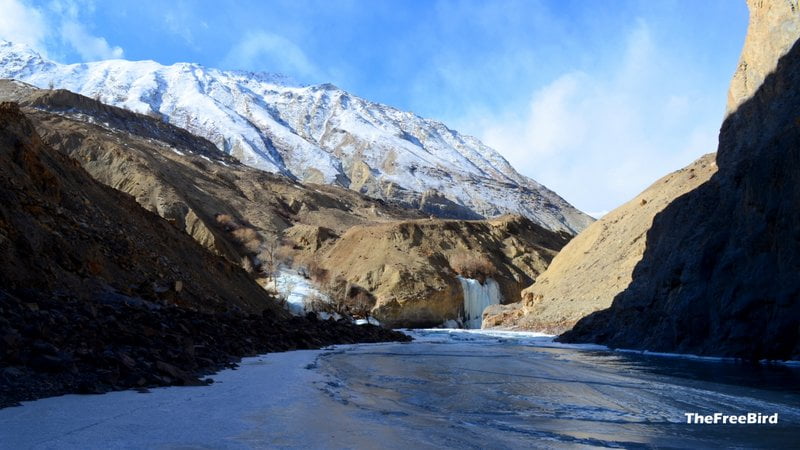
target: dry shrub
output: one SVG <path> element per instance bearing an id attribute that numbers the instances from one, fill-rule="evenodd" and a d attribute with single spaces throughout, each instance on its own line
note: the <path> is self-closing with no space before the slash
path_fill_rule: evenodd
<path id="1" fill-rule="evenodd" d="M 292 255 L 291 248 L 284 245 L 283 239 L 280 234 L 261 233 L 251 225 L 243 223 L 229 214 L 215 214 L 215 219 L 221 228 L 230 234 L 239 245 L 248 259 L 246 269 L 250 272 L 260 273 L 273 282 L 280 266 L 287 263 L 291 266 L 291 259 Z"/>
<path id="2" fill-rule="evenodd" d="M 354 316 L 368 320 L 371 315 L 372 308 L 375 302 L 371 295 L 365 291 L 359 290 L 350 301 L 352 305 L 352 311 Z"/>
<path id="3" fill-rule="evenodd" d="M 254 253 L 258 253 L 261 246 L 261 240 L 257 231 L 251 228 L 246 228 L 242 227 L 235 230 L 231 233 L 236 240 L 244 247 L 247 252 Z"/>
<path id="4" fill-rule="evenodd" d="M 304 307 L 307 312 L 311 312 L 312 311 L 318 313 L 324 312 L 329 313 L 333 313 L 331 305 L 322 297 L 318 294 L 311 294 L 304 299 Z"/>
<path id="5" fill-rule="evenodd" d="M 464 277 L 469 278 L 484 280 L 497 274 L 498 270 L 489 258 L 482 254 L 465 251 L 460 251 L 449 256 L 449 263 L 451 268 L 458 274 Z"/>
<path id="6" fill-rule="evenodd" d="M 374 297 L 367 291 L 348 282 L 342 277 L 338 277 L 319 285 L 320 294 L 309 295 L 304 301 L 304 310 L 320 313 L 337 314 L 346 318 L 363 318 L 369 320 L 375 301 Z"/>
<path id="7" fill-rule="evenodd" d="M 216 214 L 215 218 L 217 222 L 224 230 L 229 232 L 235 230 L 239 228 L 239 226 L 235 219 L 229 214 Z"/>
<path id="8" fill-rule="evenodd" d="M 296 252 L 291 244 L 284 242 L 277 250 L 276 255 L 279 260 L 283 262 L 286 266 L 290 267 L 294 267 L 294 260 Z"/>
<path id="9" fill-rule="evenodd" d="M 247 272 L 251 274 L 255 273 L 259 270 L 257 270 L 257 265 L 254 265 L 252 260 L 250 256 L 243 256 L 241 260 L 241 267 Z"/>
<path id="10" fill-rule="evenodd" d="M 343 277 L 339 276 L 321 285 L 321 290 L 328 298 L 333 312 L 337 313 L 344 316 L 350 315 L 350 308 L 348 304 L 347 297 L 348 282 Z"/>

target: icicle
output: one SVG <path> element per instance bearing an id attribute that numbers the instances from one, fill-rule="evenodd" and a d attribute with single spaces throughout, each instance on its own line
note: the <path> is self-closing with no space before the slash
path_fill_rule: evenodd
<path id="1" fill-rule="evenodd" d="M 468 278 L 458 277 L 461 283 L 464 296 L 464 311 L 465 315 L 464 322 L 465 328 L 472 329 L 480 329 L 482 324 L 482 314 L 485 308 L 492 304 L 501 304 L 501 297 L 498 283 L 489 277 L 483 285 L 477 280 Z"/>

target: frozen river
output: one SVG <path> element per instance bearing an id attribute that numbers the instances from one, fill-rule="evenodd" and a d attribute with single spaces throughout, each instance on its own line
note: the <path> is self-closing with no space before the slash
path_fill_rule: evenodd
<path id="1" fill-rule="evenodd" d="M 243 360 L 240 370 L 220 372 L 211 387 L 157 388 L 146 394 L 127 391 L 98 396 L 69 396 L 40 400 L 0 411 L 0 447 L 5 448 L 365 448 L 461 448 L 706 447 L 788 447 L 800 443 L 800 369 L 786 366 L 754 366 L 606 351 L 602 347 L 558 345 L 548 337 L 504 332 L 428 330 L 415 332 L 415 343 L 342 346 L 326 350 L 281 353 Z M 685 413 L 716 414 L 778 413 L 778 424 L 742 425 L 687 425 Z"/>

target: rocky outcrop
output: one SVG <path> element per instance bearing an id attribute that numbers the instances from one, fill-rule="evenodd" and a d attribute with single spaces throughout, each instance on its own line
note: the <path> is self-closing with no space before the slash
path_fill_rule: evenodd
<path id="1" fill-rule="evenodd" d="M 761 86 L 746 85 L 756 79 L 751 72 L 739 70 L 732 89 L 733 108 L 722 126 L 717 157 L 718 173 L 698 188 L 675 200 L 656 217 L 647 236 L 648 246 L 628 288 L 615 298 L 611 307 L 584 318 L 560 339 L 569 342 L 596 342 L 618 347 L 742 357 L 749 359 L 800 359 L 800 221 L 800 116 L 800 44 L 797 40 L 800 20 L 797 1 L 750 2 L 752 21 L 742 60 L 745 67 L 758 67 L 758 73 L 766 74 Z M 784 56 L 770 64 L 768 58 L 779 56 L 784 42 L 794 42 Z M 753 92 L 749 98 L 737 100 L 748 92 Z M 763 48 L 767 52 L 755 58 Z"/>
<path id="2" fill-rule="evenodd" d="M 0 103 L 0 308 L 0 408 L 45 396 L 170 385 L 207 384 L 199 378 L 234 363 L 239 357 L 267 352 L 320 347 L 332 344 L 410 339 L 399 333 L 377 327 L 290 317 L 244 270 L 207 250 L 174 225 L 142 208 L 132 197 L 95 181 L 76 161 L 46 145 L 16 103 Z"/>
<path id="3" fill-rule="evenodd" d="M 614 297 L 629 286 L 634 268 L 641 259 L 647 245 L 647 233 L 652 224 L 653 218 L 675 199 L 704 183 L 716 172 L 715 154 L 708 154 L 686 167 L 660 179 L 632 200 L 607 214 L 573 239 L 559 252 L 545 272 L 536 278 L 534 284 L 523 291 L 521 302 L 490 307 L 484 313 L 484 328 L 495 327 L 530 330 L 558 334 L 570 329 L 580 319 L 593 312 L 609 307 Z"/>
<path id="4" fill-rule="evenodd" d="M 72 393 L 95 394 L 114 390 L 135 388 L 145 392 L 150 387 L 173 385 L 204 385 L 214 382 L 208 375 L 223 368 L 234 367 L 239 358 L 270 352 L 317 348 L 337 344 L 411 340 L 402 333 L 371 325 L 359 326 L 342 321 L 318 321 L 314 317 L 282 319 L 269 314 L 258 315 L 231 312 L 212 314 L 176 307 L 166 307 L 122 295 L 99 296 L 91 301 L 80 301 L 65 292 L 56 295 L 39 291 L 9 293 L 0 287 L 0 334 L 3 344 L 0 348 L 0 408 L 43 397 Z"/>
<path id="5" fill-rule="evenodd" d="M 307 267 L 317 260 L 332 267 L 333 274 L 348 280 L 359 289 L 383 287 L 370 295 L 382 298 L 399 298 L 398 302 L 390 302 L 381 310 L 394 312 L 382 314 L 391 324 L 395 318 L 405 317 L 403 324 L 440 324 L 443 320 L 459 317 L 454 310 L 464 303 L 460 286 L 439 247 L 452 244 L 449 235 L 438 231 L 462 223 L 463 249 L 479 249 L 483 238 L 490 246 L 480 254 L 500 253 L 492 257 L 504 270 L 500 283 L 508 300 L 519 298 L 519 291 L 544 269 L 554 254 L 568 240 L 569 234 L 548 232 L 522 218 L 501 218 L 485 222 L 446 222 L 439 220 L 424 220 L 427 244 L 437 256 L 407 257 L 407 242 L 399 246 L 405 250 L 398 261 L 414 261 L 403 273 L 418 271 L 391 288 L 386 280 L 376 284 L 364 283 L 364 277 L 375 277 L 376 250 L 368 245 L 355 244 L 348 230 L 379 230 L 378 234 L 394 230 L 399 224 L 425 217 L 417 209 L 439 208 L 446 199 L 431 193 L 424 195 L 424 204 L 411 209 L 373 199 L 341 187 L 315 184 L 302 185 L 284 177 L 263 172 L 238 163 L 206 141 L 153 118 L 106 105 L 71 92 L 41 90 L 13 81 L 0 81 L 0 97 L 17 100 L 42 133 L 43 140 L 62 153 L 74 158 L 98 181 L 132 195 L 141 206 L 165 218 L 176 228 L 184 231 L 201 244 L 232 262 L 252 268 L 252 261 L 265 239 L 280 235 L 288 248 L 283 248 L 281 257 L 301 268 Z M 365 264 L 356 265 L 345 272 L 340 270 L 342 249 Z M 428 298 L 428 312 L 418 312 L 408 298 Z M 334 255 L 333 248 L 337 250 L 329 265 L 321 255 Z M 552 239 L 540 248 L 537 239 Z"/>
<path id="6" fill-rule="evenodd" d="M 800 11 L 797 0 L 746 0 L 750 13 L 750 18 L 745 42 L 740 59 L 728 92 L 727 114 L 734 112 L 743 102 L 750 98 L 763 83 L 765 79 L 774 69 L 779 58 L 786 54 L 800 34 L 800 21 L 796 18 Z"/>
<path id="7" fill-rule="evenodd" d="M 319 265 L 328 271 L 331 279 L 339 278 L 347 281 L 350 285 L 369 292 L 374 302 L 372 313 L 381 323 L 393 327 L 429 327 L 463 316 L 464 294 L 459 279 L 458 258 L 484 258 L 492 268 L 491 277 L 499 284 L 501 293 L 505 301 L 519 298 L 521 290 L 545 269 L 554 256 L 569 241 L 569 234 L 550 232 L 520 216 L 505 216 L 486 221 L 460 221 L 420 220 L 356 226 L 347 231 L 332 247 L 319 258 Z"/>
<path id="8" fill-rule="evenodd" d="M 421 218 L 421 213 L 371 199 L 345 188 L 323 185 L 301 185 L 287 178 L 244 166 L 206 140 L 154 118 L 113 107 L 71 92 L 42 90 L 12 80 L 0 80 L 0 98 L 19 102 L 25 112 L 40 131 L 42 139 L 56 150 L 75 159 L 99 182 L 133 196 L 142 207 L 163 217 L 207 248 L 236 264 L 253 255 L 252 249 L 219 220 L 221 215 L 262 236 L 273 236 L 286 232 L 287 239 L 301 241 L 311 237 L 314 245 L 301 245 L 299 251 L 313 254 L 333 236 L 338 236 L 353 225 L 391 220 Z M 317 228 L 328 230 L 316 238 L 304 235 Z"/>
<path id="9" fill-rule="evenodd" d="M 218 312 L 234 309 L 253 312 L 268 310 L 281 314 L 273 300 L 239 267 L 209 253 L 189 237 L 159 217 L 144 210 L 129 196 L 98 183 L 73 160 L 47 146 L 17 104 L 6 102 L 0 106 L 0 257 L 0 286 L 8 290 L 35 289 L 51 292 L 63 292 L 78 298 L 117 293 L 153 301 Z"/>

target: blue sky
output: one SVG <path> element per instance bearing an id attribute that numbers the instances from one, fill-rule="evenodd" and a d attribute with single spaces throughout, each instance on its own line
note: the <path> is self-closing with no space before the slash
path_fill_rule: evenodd
<path id="1" fill-rule="evenodd" d="M 610 210 L 637 194 L 661 176 L 715 149 L 718 130 L 723 116 L 727 89 L 744 39 L 748 14 L 743 0 L 550 1 L 456 0 L 201 1 L 197 0 L 150 1 L 0 0 L 0 38 L 28 43 L 56 60 L 68 63 L 109 58 L 152 59 L 165 64 L 187 61 L 223 68 L 279 72 L 305 83 L 331 82 L 355 94 L 441 121 L 462 132 L 477 136 L 506 156 L 519 171 L 543 183 L 583 210 L 594 213 Z"/>

